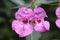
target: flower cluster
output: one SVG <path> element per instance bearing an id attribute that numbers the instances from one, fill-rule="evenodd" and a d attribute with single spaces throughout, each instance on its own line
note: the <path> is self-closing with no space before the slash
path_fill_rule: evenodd
<path id="1" fill-rule="evenodd" d="M 33 31 L 34 30 L 38 32 L 44 32 L 49 31 L 50 27 L 50 23 L 49 22 L 44 20 L 45 16 L 46 18 L 46 13 L 44 9 L 40 7 L 36 8 L 35 7 L 33 11 L 31 8 L 22 7 L 18 9 L 18 10 L 15 14 L 15 16 L 16 20 L 13 20 L 12 23 L 12 28 L 19 36 L 20 37 L 24 37 L 30 35 Z"/>
<path id="2" fill-rule="evenodd" d="M 57 18 L 56 23 L 57 27 L 60 28 L 60 8 L 59 6 L 56 10 L 56 14 Z"/>

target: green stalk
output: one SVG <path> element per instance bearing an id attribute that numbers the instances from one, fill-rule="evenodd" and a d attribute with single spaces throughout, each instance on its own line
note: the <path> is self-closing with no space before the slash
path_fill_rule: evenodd
<path id="1" fill-rule="evenodd" d="M 37 7 L 37 5 L 36 0 L 32 0 L 32 3 L 31 8 L 33 9 Z"/>

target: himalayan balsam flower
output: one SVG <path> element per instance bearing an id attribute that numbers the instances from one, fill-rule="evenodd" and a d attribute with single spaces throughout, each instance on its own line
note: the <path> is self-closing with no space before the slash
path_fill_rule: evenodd
<path id="1" fill-rule="evenodd" d="M 44 21 L 45 16 L 46 18 L 46 13 L 43 8 L 39 7 L 40 8 L 36 8 L 34 9 L 35 19 L 35 25 L 34 29 L 39 32 L 45 32 L 50 29 L 50 23 L 48 21 Z"/>
<path id="2" fill-rule="evenodd" d="M 33 25 L 32 24 L 34 24 L 34 29 L 39 32 L 44 32 L 46 31 L 49 30 L 50 27 L 50 23 L 48 21 L 44 21 L 45 16 L 46 17 L 46 13 L 43 8 L 39 7 L 39 8 L 34 8 L 34 11 L 32 11 L 32 9 L 29 8 L 25 8 L 25 7 L 19 8 L 19 10 L 16 12 L 15 17 L 17 19 L 12 21 L 12 28 L 19 35 L 19 37 L 24 37 L 31 34 L 33 32 L 33 27 L 32 27 Z M 33 23 L 31 24 L 31 23 Z"/>
<path id="3" fill-rule="evenodd" d="M 31 24 L 29 24 L 29 20 L 32 20 L 33 19 L 32 15 L 33 17 L 33 13 L 32 9 L 23 7 L 22 8 L 18 8 L 20 9 L 16 12 L 15 17 L 17 20 L 13 20 L 12 25 L 12 29 L 15 30 L 16 33 L 19 34 L 19 37 L 24 37 L 31 34 L 33 32 L 33 28 Z"/>
<path id="4" fill-rule="evenodd" d="M 56 10 L 56 14 L 57 18 L 56 22 L 55 22 L 58 28 L 60 28 L 60 8 L 59 6 Z"/>

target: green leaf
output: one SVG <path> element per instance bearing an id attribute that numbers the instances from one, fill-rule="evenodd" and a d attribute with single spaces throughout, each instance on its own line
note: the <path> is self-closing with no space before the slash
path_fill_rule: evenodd
<path id="1" fill-rule="evenodd" d="M 30 7 L 31 5 L 31 1 L 30 3 L 26 3 L 22 0 L 11 0 L 11 1 L 19 6 Z"/>
<path id="2" fill-rule="evenodd" d="M 37 6 L 40 6 L 42 4 L 49 4 L 57 1 L 52 1 L 40 0 L 36 0 Z"/>

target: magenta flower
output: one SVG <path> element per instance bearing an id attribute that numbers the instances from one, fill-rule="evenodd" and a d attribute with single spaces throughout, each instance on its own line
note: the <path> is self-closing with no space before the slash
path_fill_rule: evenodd
<path id="1" fill-rule="evenodd" d="M 46 18 L 46 13 L 43 8 L 39 7 L 40 8 L 34 8 L 34 11 L 31 10 L 33 9 L 23 7 L 21 8 L 19 8 L 17 12 L 16 11 L 15 16 L 16 20 L 13 20 L 12 23 L 12 28 L 19 36 L 20 37 L 25 37 L 29 35 L 33 32 L 33 25 L 31 24 L 34 24 L 34 29 L 39 32 L 44 32 L 50 29 L 50 23 L 48 21 L 44 21 L 45 16 Z"/>
<path id="2" fill-rule="evenodd" d="M 35 25 L 34 29 L 39 32 L 45 32 L 50 29 L 50 23 L 48 21 L 44 21 L 45 16 L 46 18 L 46 13 L 43 8 L 39 7 L 40 8 L 36 8 L 34 9 L 35 19 Z"/>
<path id="3" fill-rule="evenodd" d="M 16 12 L 15 17 L 17 20 L 13 20 L 12 25 L 12 29 L 15 30 L 16 33 L 19 34 L 19 37 L 24 37 L 31 34 L 33 32 L 33 28 L 31 24 L 30 25 L 29 20 L 32 20 L 33 19 L 32 15 L 33 17 L 33 13 L 32 9 L 23 7 L 22 8 L 18 8 L 20 9 Z"/>
<path id="4" fill-rule="evenodd" d="M 56 14 L 57 18 L 56 22 L 55 22 L 58 28 L 60 28 L 60 8 L 59 6 L 56 10 Z"/>

